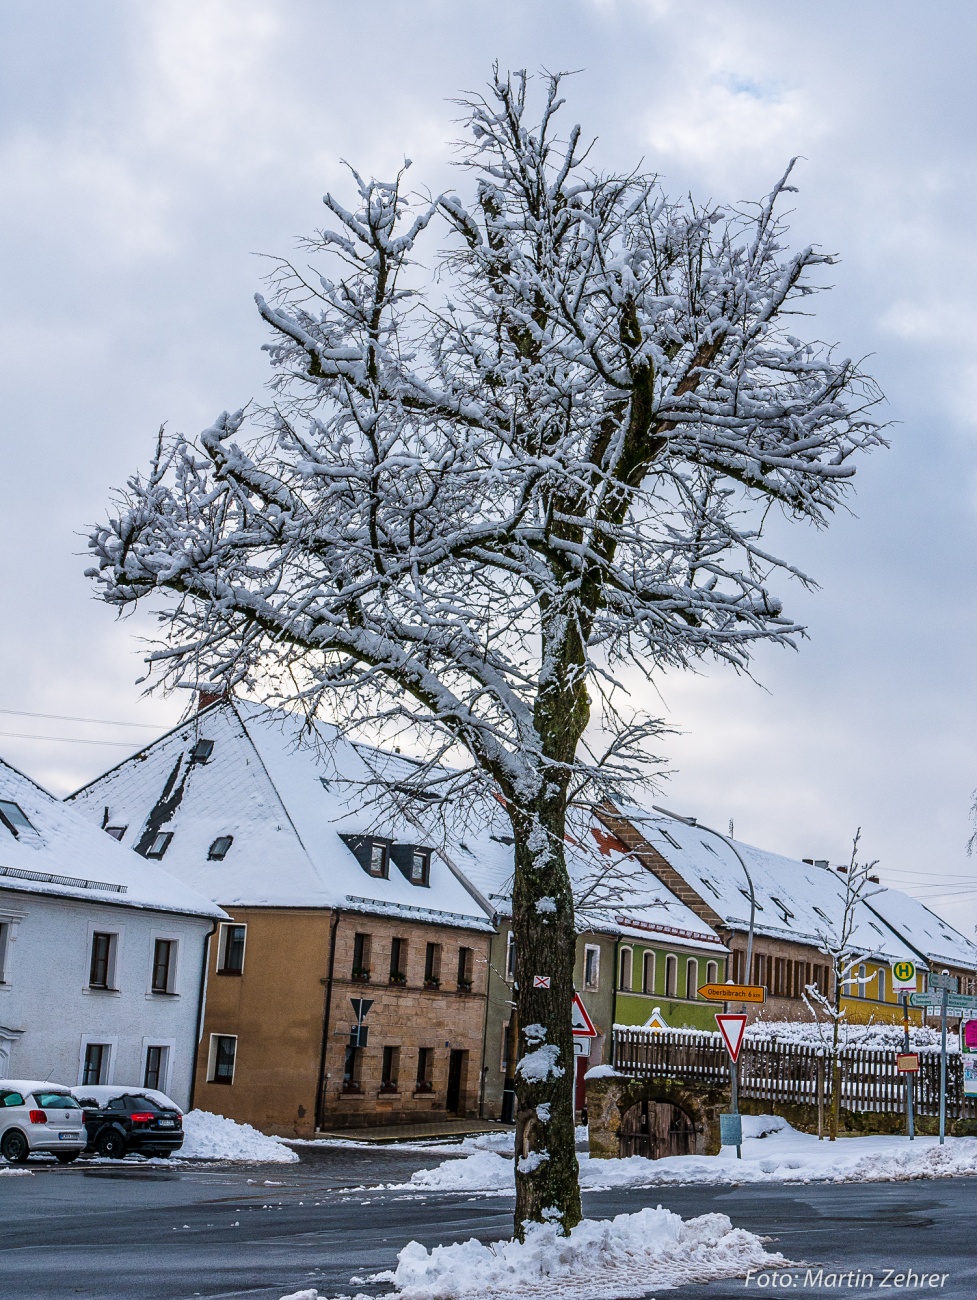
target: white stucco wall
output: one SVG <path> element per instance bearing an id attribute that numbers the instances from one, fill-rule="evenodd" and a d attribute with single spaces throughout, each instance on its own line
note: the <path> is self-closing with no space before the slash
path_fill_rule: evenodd
<path id="1" fill-rule="evenodd" d="M 49 1079 L 68 1086 L 81 1083 L 86 1044 L 101 1043 L 111 1046 L 105 1083 L 142 1086 L 148 1046 L 168 1047 L 166 1077 L 159 1086 L 183 1108 L 187 1106 L 194 1066 L 200 983 L 205 940 L 212 923 L 209 919 L 125 906 L 116 906 L 0 887 L 0 925 L 6 925 L 5 951 L 0 951 L 0 1077 Z M 92 936 L 95 931 L 116 935 L 113 990 L 89 988 Z M 151 992 L 154 947 L 156 938 L 177 940 L 176 965 L 171 993 Z"/>

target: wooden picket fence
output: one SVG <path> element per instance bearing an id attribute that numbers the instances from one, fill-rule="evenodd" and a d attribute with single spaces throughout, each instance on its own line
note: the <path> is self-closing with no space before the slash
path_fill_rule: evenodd
<path id="1" fill-rule="evenodd" d="M 613 1063 L 618 1072 L 637 1078 L 667 1078 L 718 1088 L 729 1087 L 729 1058 L 720 1035 L 676 1030 L 658 1032 L 619 1027 L 614 1030 Z M 745 1040 L 739 1059 L 739 1095 L 743 1098 L 789 1104 L 827 1105 L 832 1093 L 831 1048 L 784 1042 Z M 896 1052 L 892 1049 L 850 1047 L 839 1050 L 842 1108 L 855 1112 L 905 1113 L 906 1104 L 906 1076 L 896 1069 Z M 940 1053 L 936 1048 L 919 1049 L 920 1069 L 913 1082 L 915 1114 L 935 1117 L 939 1112 Z M 947 1118 L 977 1118 L 977 1097 L 964 1097 L 962 1063 L 958 1054 L 947 1054 Z"/>

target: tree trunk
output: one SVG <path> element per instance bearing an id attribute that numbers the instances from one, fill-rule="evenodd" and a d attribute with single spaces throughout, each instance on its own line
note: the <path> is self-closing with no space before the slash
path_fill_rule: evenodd
<path id="1" fill-rule="evenodd" d="M 840 1120 L 841 1092 L 841 1069 L 838 1051 L 839 1047 L 843 969 L 840 962 L 835 962 L 833 971 L 834 979 L 834 1006 L 832 1052 L 832 1092 L 829 1128 L 829 1141 L 836 1141 Z"/>
<path id="2" fill-rule="evenodd" d="M 515 835 L 516 868 L 513 895 L 513 920 L 520 1054 L 516 1075 L 516 1185 L 515 1234 L 522 1239 L 527 1221 L 554 1221 L 567 1233 L 582 1217 L 574 1136 L 574 1065 L 571 1016 L 576 939 L 572 895 L 564 855 L 565 795 L 548 785 L 534 808 L 510 809 Z"/>

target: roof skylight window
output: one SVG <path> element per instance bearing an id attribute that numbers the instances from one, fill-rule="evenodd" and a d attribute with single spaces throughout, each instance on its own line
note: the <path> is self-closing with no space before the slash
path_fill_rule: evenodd
<path id="1" fill-rule="evenodd" d="M 705 849 L 710 852 L 715 856 L 719 856 L 714 846 L 709 843 L 705 841 L 699 841 Z"/>
<path id="2" fill-rule="evenodd" d="M 756 911 L 763 911 L 764 909 L 761 903 L 751 898 L 749 891 L 740 885 L 739 891 L 746 899 L 754 903 Z"/>
<path id="3" fill-rule="evenodd" d="M 876 931 L 880 936 L 883 933 L 879 926 L 872 920 L 868 921 L 868 925 Z"/>
<path id="4" fill-rule="evenodd" d="M 782 900 L 776 896 L 771 895 L 771 901 L 781 910 L 785 922 L 794 918 L 794 915 Z"/>
<path id="5" fill-rule="evenodd" d="M 108 825 L 103 828 L 107 834 L 117 841 L 121 842 L 128 828 L 124 825 Z"/>
<path id="6" fill-rule="evenodd" d="M 221 861 L 225 858 L 230 847 L 233 842 L 233 836 L 228 835 L 224 835 L 216 838 L 212 843 L 208 851 L 208 860 L 215 861 Z"/>
<path id="7" fill-rule="evenodd" d="M 23 830 L 32 831 L 34 828 L 18 804 L 8 800 L 0 800 L 0 819 L 16 839 Z"/>
<path id="8" fill-rule="evenodd" d="M 659 832 L 675 849 L 680 850 L 682 845 L 666 830 L 663 828 L 659 827 Z"/>
<path id="9" fill-rule="evenodd" d="M 711 881 L 704 877 L 700 877 L 701 882 L 710 890 L 717 899 L 722 898 L 719 892 Z"/>
<path id="10" fill-rule="evenodd" d="M 173 832 L 160 832 L 154 838 L 146 852 L 146 858 L 162 859 L 173 837 Z"/>
<path id="11" fill-rule="evenodd" d="M 191 762 L 200 763 L 206 763 L 210 758 L 214 748 L 214 741 L 206 739 L 199 739 L 196 743 L 190 755 Z"/>
<path id="12" fill-rule="evenodd" d="M 816 905 L 812 905 L 812 910 L 820 917 L 826 922 L 830 923 L 830 919 L 827 914 L 818 907 Z"/>

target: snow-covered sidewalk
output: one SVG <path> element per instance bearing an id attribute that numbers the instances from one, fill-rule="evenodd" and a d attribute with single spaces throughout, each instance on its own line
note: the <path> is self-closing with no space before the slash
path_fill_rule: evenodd
<path id="1" fill-rule="evenodd" d="M 689 1156 L 652 1160 L 637 1156 L 621 1159 L 592 1159 L 584 1153 L 580 1158 L 580 1178 L 582 1190 L 686 1184 L 729 1184 L 772 1182 L 833 1182 L 896 1181 L 977 1175 L 977 1138 L 948 1138 L 942 1148 L 936 1138 L 918 1137 L 911 1143 L 905 1136 L 872 1136 L 840 1138 L 834 1143 L 794 1130 L 781 1117 L 744 1117 L 743 1159 L 737 1161 L 734 1148 L 724 1148 L 717 1157 Z M 416 1190 L 504 1193 L 514 1190 L 512 1158 L 484 1148 L 414 1174 L 406 1186 Z"/>
<path id="2" fill-rule="evenodd" d="M 469 1296 L 492 1300 L 565 1300 L 625 1300 L 681 1284 L 744 1276 L 750 1270 L 774 1268 L 787 1263 L 780 1254 L 768 1254 L 759 1236 L 733 1227 L 727 1215 L 709 1214 L 686 1221 L 660 1206 L 607 1220 L 584 1220 L 565 1238 L 551 1225 L 532 1225 L 524 1242 L 505 1241 L 484 1245 L 475 1240 L 428 1249 L 413 1241 L 400 1251 L 396 1270 L 350 1281 L 353 1286 L 379 1282 L 392 1283 L 397 1300 L 463 1300 Z M 315 1289 L 296 1292 L 282 1300 L 325 1300 Z"/>

